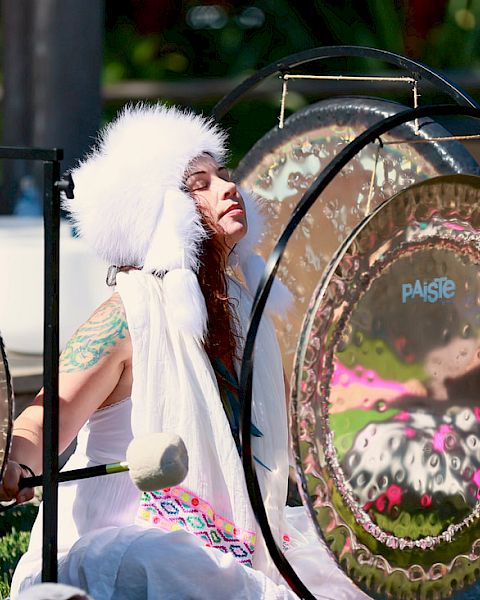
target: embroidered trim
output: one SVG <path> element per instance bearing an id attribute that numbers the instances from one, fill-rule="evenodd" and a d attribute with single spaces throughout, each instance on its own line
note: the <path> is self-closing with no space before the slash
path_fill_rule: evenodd
<path id="1" fill-rule="evenodd" d="M 153 492 L 143 492 L 136 523 L 157 527 L 166 531 L 185 530 L 200 538 L 206 546 L 216 548 L 225 553 L 230 553 L 242 564 L 252 567 L 252 557 L 255 549 L 256 533 L 237 528 L 234 523 L 217 514 L 209 503 L 186 489 L 179 486 Z"/>
<path id="2" fill-rule="evenodd" d="M 289 535 L 288 534 L 284 534 L 282 537 L 282 548 L 283 552 L 284 552 L 288 551 L 291 547 L 291 539 Z"/>

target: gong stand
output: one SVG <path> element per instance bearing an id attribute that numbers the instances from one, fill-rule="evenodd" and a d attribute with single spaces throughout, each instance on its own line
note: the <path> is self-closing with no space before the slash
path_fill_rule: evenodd
<path id="1" fill-rule="evenodd" d="M 399 125 L 414 121 L 416 131 L 421 117 L 462 116 L 480 118 L 480 111 L 476 102 L 446 78 L 422 64 L 399 55 L 377 49 L 346 46 L 338 46 L 313 49 L 293 55 L 271 64 L 254 74 L 216 104 L 211 114 L 218 120 L 222 119 L 248 92 L 270 76 L 281 76 L 283 83 L 279 128 L 284 126 L 285 99 L 288 80 L 297 78 L 310 78 L 302 74 L 298 75 L 290 73 L 297 68 L 315 64 L 332 58 L 359 57 L 375 59 L 389 63 L 406 70 L 412 77 L 403 78 L 413 86 L 414 107 L 384 119 L 370 127 L 347 145 L 321 172 L 294 208 L 290 219 L 269 257 L 253 303 L 250 324 L 246 339 L 242 362 L 240 382 L 240 395 L 242 403 L 242 457 L 248 492 L 254 511 L 273 561 L 293 590 L 302 598 L 313 599 L 313 596 L 300 579 L 277 546 L 269 526 L 253 461 L 250 433 L 252 401 L 253 357 L 256 336 L 268 296 L 288 241 L 308 211 L 328 185 L 340 172 L 344 166 L 369 144 L 376 141 L 382 143 L 381 136 Z M 458 105 L 437 105 L 418 108 L 418 82 L 423 78 L 452 99 Z M 324 78 L 340 80 L 349 78 L 329 76 Z M 374 77 L 361 77 L 362 80 L 376 81 Z M 323 76 L 309 76 L 315 80 Z"/>
<path id="2" fill-rule="evenodd" d="M 13 147 L 0 147 L 0 159 L 42 161 L 43 165 L 44 235 L 44 334 L 43 357 L 44 412 L 43 439 L 43 501 L 44 513 L 43 524 L 42 581 L 57 582 L 57 536 L 58 514 L 58 473 L 59 469 L 58 452 L 59 405 L 58 396 L 59 326 L 59 241 L 60 219 L 60 192 L 64 191 L 69 196 L 74 188 L 71 179 L 60 179 L 60 162 L 63 158 L 63 149 L 44 149 Z"/>
<path id="3" fill-rule="evenodd" d="M 253 461 L 250 432 L 252 400 L 253 356 L 256 336 L 268 296 L 288 241 L 308 211 L 328 185 L 346 164 L 360 152 L 364 147 L 392 129 L 406 122 L 425 117 L 446 116 L 451 115 L 472 117 L 480 119 L 480 109 L 467 106 L 443 105 L 434 105 L 407 110 L 387 118 L 370 128 L 345 147 L 324 169 L 304 195 L 296 207 L 288 223 L 269 257 L 255 296 L 243 355 L 240 382 L 240 395 L 243 407 L 242 418 L 242 438 L 243 462 L 250 499 L 271 556 L 277 567 L 295 592 L 301 597 L 309 600 L 314 598 L 292 568 L 278 547 L 271 532 L 262 499 Z"/>

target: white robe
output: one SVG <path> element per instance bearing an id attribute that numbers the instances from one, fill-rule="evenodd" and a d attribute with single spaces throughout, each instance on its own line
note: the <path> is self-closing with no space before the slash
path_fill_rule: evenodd
<path id="1" fill-rule="evenodd" d="M 59 581 L 86 589 L 95 600 L 144 600 L 193 598 L 278 599 L 296 597 L 283 582 L 268 554 L 249 502 L 241 463 L 219 395 L 215 376 L 201 343 L 179 332 L 163 300 L 161 279 L 135 270 L 118 276 L 118 288 L 125 306 L 133 351 L 132 362 L 133 376 L 132 399 L 96 412 L 80 433 L 78 447 L 65 469 L 122 460 L 131 438 L 155 431 L 173 431 L 183 438 L 189 454 L 189 472 L 181 487 L 188 498 L 197 497 L 219 517 L 219 522 L 235 527 L 235 531 L 254 534 L 253 568 L 244 565 L 229 552 L 225 553 L 204 544 L 201 538 L 186 531 L 169 531 L 146 522 L 138 511 L 139 494 L 125 473 L 60 485 L 59 564 Z M 269 469 L 258 466 L 257 471 L 271 530 L 279 546 L 287 539 L 286 555 L 303 581 L 317 597 L 347 600 L 366 597 L 338 568 L 322 542 L 318 539 L 303 509 L 285 509 L 288 474 L 287 422 L 281 357 L 273 328 L 268 318 L 264 316 L 256 338 L 252 420 L 264 435 L 253 439 L 253 452 Z M 41 544 L 41 513 L 35 524 L 29 549 L 17 568 L 12 587 L 12 597 L 39 579 Z M 242 340 L 245 334 L 251 306 L 251 296 L 233 281 L 229 290 L 237 309 Z"/>

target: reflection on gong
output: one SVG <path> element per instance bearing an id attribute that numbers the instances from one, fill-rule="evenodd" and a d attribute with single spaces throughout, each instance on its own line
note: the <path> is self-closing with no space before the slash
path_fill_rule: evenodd
<path id="1" fill-rule="evenodd" d="M 418 133 L 414 123 L 407 123 L 382 136 L 383 145 L 371 144 L 361 151 L 332 181 L 292 236 L 279 268 L 279 276 L 294 295 L 295 301 L 289 319 L 276 322 L 276 328 L 282 348 L 285 366 L 289 376 L 297 340 L 297 335 L 308 303 L 321 275 L 340 244 L 344 242 L 353 229 L 381 203 L 410 185 L 441 174 L 462 173 L 478 174 L 478 164 L 458 141 L 418 143 L 404 142 L 408 140 L 421 141 L 449 134 L 443 127 L 428 118 L 419 123 Z M 268 229 L 257 250 L 266 258 L 270 253 L 293 209 L 318 175 L 341 150 L 358 135 L 377 122 L 404 109 L 402 105 L 384 100 L 368 98 L 336 98 L 322 101 L 297 112 L 287 119 L 283 130 L 276 127 L 264 136 L 245 156 L 236 171 L 236 176 L 242 185 L 255 191 L 262 200 L 267 217 Z M 399 144 L 390 143 L 401 139 Z"/>
<path id="2" fill-rule="evenodd" d="M 306 501 L 321 532 L 343 569 L 368 593 L 387 598 L 448 598 L 477 580 L 480 565 L 480 178 L 459 175 L 436 178 L 413 186 L 389 200 L 364 221 L 342 246 L 312 297 L 297 350 L 295 365 L 293 437 Z"/>

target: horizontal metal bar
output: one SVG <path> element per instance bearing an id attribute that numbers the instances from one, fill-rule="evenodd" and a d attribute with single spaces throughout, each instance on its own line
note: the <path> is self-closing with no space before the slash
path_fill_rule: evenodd
<path id="1" fill-rule="evenodd" d="M 64 150 L 55 148 L 51 149 L 20 147 L 16 147 L 0 146 L 0 159 L 17 159 L 30 160 L 53 161 L 59 161 L 63 159 Z"/>
<path id="2" fill-rule="evenodd" d="M 330 81 L 352 81 L 375 82 L 381 81 L 386 82 L 402 82 L 415 83 L 416 79 L 410 77 L 376 76 L 337 75 L 314 75 L 292 74 L 285 74 L 282 79 L 297 79 L 299 80 L 304 79 Z"/>
<path id="3" fill-rule="evenodd" d="M 382 140 L 382 145 L 385 146 L 391 145 L 412 144 L 430 143 L 434 142 L 455 141 L 480 141 L 480 134 L 469 134 L 467 135 L 454 135 L 433 137 L 423 138 L 414 138 L 385 141 Z"/>

